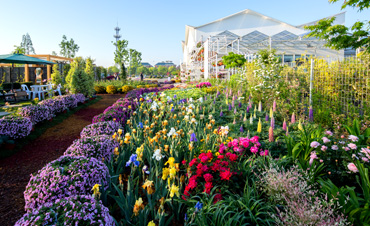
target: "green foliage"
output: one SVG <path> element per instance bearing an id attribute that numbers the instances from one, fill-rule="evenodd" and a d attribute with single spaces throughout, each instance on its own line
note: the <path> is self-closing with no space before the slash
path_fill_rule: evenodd
<path id="1" fill-rule="evenodd" d="M 164 66 L 158 66 L 157 71 L 158 69 L 158 74 L 160 75 L 164 75 L 168 72 L 168 68 Z"/>
<path id="2" fill-rule="evenodd" d="M 60 73 L 59 70 L 59 66 L 58 64 L 54 64 L 53 67 L 53 73 L 51 74 L 52 82 L 55 86 L 59 86 L 57 85 L 61 84 L 63 88 L 64 83 Z"/>
<path id="3" fill-rule="evenodd" d="M 368 38 L 370 35 L 369 27 L 370 25 L 370 21 L 357 21 L 349 28 L 343 25 L 333 25 L 335 17 L 332 18 L 320 20 L 317 24 L 304 27 L 307 29 L 313 31 L 306 36 L 309 37 L 316 37 L 327 41 L 326 46 L 330 47 L 334 49 L 338 50 L 346 48 L 364 48 L 366 52 L 370 52 L 370 39 Z M 368 9 L 370 5 L 370 0 L 351 0 L 349 1 L 345 1 L 342 5 L 342 10 L 348 6 L 359 8 L 359 12 L 364 9 Z M 333 3 L 339 0 L 329 0 Z"/>
<path id="4" fill-rule="evenodd" d="M 350 135 L 354 135 L 358 137 L 359 139 L 358 144 L 361 145 L 365 145 L 369 144 L 368 141 L 370 137 L 370 128 L 368 128 L 362 133 L 361 134 L 360 127 L 360 123 L 358 119 L 354 119 L 352 125 L 353 126 L 350 126 L 344 125 L 345 128 Z"/>
<path id="5" fill-rule="evenodd" d="M 14 45 L 15 49 L 12 53 L 13 54 L 17 54 L 17 53 L 21 54 L 25 54 L 25 50 L 22 46 L 18 46 Z"/>
<path id="6" fill-rule="evenodd" d="M 79 49 L 79 46 L 75 43 L 73 39 L 71 39 L 68 41 L 66 36 L 64 35 L 63 35 L 61 43 L 59 45 L 61 49 L 60 54 L 65 57 L 70 58 L 76 57 L 75 56 Z"/>
<path id="7" fill-rule="evenodd" d="M 108 72 L 109 74 L 118 73 L 119 71 L 119 69 L 115 66 L 112 66 L 108 67 Z"/>
<path id="8" fill-rule="evenodd" d="M 94 87 L 89 75 L 85 72 L 85 62 L 82 57 L 78 57 L 74 59 L 74 60 L 71 64 L 71 69 L 70 69 L 66 78 L 66 87 L 69 91 L 71 93 L 81 93 L 85 95 L 85 96 L 89 96 L 92 94 Z"/>
<path id="9" fill-rule="evenodd" d="M 246 61 L 244 55 L 238 54 L 232 53 L 234 52 L 229 52 L 229 54 L 225 56 L 222 57 L 223 62 L 227 69 L 228 68 L 241 67 Z"/>
<path id="10" fill-rule="evenodd" d="M 122 63 L 121 66 L 121 72 L 119 76 L 120 76 L 120 79 L 125 81 L 127 78 L 127 74 L 126 69 L 124 63 Z"/>
<path id="11" fill-rule="evenodd" d="M 63 76 L 64 78 L 67 77 L 68 73 L 71 68 L 71 65 L 69 64 L 65 64 L 63 67 Z"/>
<path id="12" fill-rule="evenodd" d="M 89 95 L 92 95 L 93 90 L 91 89 L 94 87 L 95 75 L 94 69 L 93 66 L 93 60 L 91 58 L 87 58 L 86 61 L 85 72 L 87 76 L 86 85 L 91 88 L 89 92 Z"/>
<path id="13" fill-rule="evenodd" d="M 106 92 L 106 88 L 104 86 L 100 86 L 96 85 L 95 87 L 94 85 L 94 90 L 97 92 L 95 93 L 102 94 Z"/>

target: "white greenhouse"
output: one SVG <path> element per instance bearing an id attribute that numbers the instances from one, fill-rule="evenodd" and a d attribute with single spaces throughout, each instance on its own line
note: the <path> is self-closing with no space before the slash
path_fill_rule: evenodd
<path id="1" fill-rule="evenodd" d="M 295 26 L 261 14 L 251 10 L 247 9 L 237 13 L 197 27 L 190 26 L 186 25 L 185 36 L 185 41 L 182 42 L 183 56 L 183 61 L 181 65 L 182 75 L 194 78 L 198 78 L 202 77 L 207 78 L 211 76 L 228 77 L 229 72 L 223 69 L 221 58 L 231 52 L 245 55 L 246 59 L 250 60 L 254 58 L 260 49 L 274 48 L 284 64 L 292 63 L 297 59 L 303 56 L 319 56 L 340 59 L 344 57 L 344 50 L 338 51 L 330 49 L 324 46 L 325 41 L 314 38 L 304 38 L 308 33 L 303 26 L 315 24 L 317 21 Z M 345 12 L 328 17 L 336 17 L 334 24 L 344 24 L 345 20 Z"/>

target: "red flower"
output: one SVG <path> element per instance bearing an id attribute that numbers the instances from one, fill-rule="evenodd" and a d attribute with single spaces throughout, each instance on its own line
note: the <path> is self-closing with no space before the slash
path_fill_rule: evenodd
<path id="1" fill-rule="evenodd" d="M 232 175 L 232 174 L 229 169 L 227 170 L 226 170 L 220 173 L 221 180 L 230 180 L 230 178 Z"/>
<path id="2" fill-rule="evenodd" d="M 217 156 L 218 159 L 223 159 L 225 157 L 222 155 Z"/>
<path id="3" fill-rule="evenodd" d="M 213 153 L 211 152 L 209 152 L 206 154 L 209 159 L 212 159 L 213 157 Z"/>
<path id="4" fill-rule="evenodd" d="M 191 160 L 189 164 L 190 168 L 191 167 L 195 164 L 197 163 L 197 159 L 195 158 Z"/>
<path id="5" fill-rule="evenodd" d="M 204 163 L 205 163 L 210 159 L 205 155 L 201 157 L 201 162 Z"/>
<path id="6" fill-rule="evenodd" d="M 223 199 L 222 194 L 219 193 L 215 195 L 214 198 L 213 204 L 214 204 Z"/>
<path id="7" fill-rule="evenodd" d="M 231 154 L 227 157 L 229 157 L 229 159 L 233 162 L 237 160 L 238 156 L 235 154 Z"/>
<path id="8" fill-rule="evenodd" d="M 203 176 L 206 182 L 211 182 L 213 180 L 213 176 L 211 174 L 207 173 L 208 174 L 204 174 Z"/>
<path id="9" fill-rule="evenodd" d="M 205 190 L 202 192 L 207 192 L 205 193 L 210 194 L 212 187 L 213 187 L 212 182 L 206 182 L 205 185 Z"/>
<path id="10" fill-rule="evenodd" d="M 185 160 L 183 160 L 182 163 L 184 165 L 186 165 L 187 161 Z"/>

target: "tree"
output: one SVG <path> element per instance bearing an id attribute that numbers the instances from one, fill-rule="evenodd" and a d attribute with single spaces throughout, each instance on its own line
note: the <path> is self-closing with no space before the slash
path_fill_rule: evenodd
<path id="1" fill-rule="evenodd" d="M 57 53 L 54 51 L 52 51 L 52 55 L 57 56 Z"/>
<path id="2" fill-rule="evenodd" d="M 95 78 L 95 74 L 93 66 L 93 60 L 91 58 L 87 58 L 86 61 L 86 65 L 85 70 L 84 70 L 87 76 L 86 79 L 85 83 L 87 87 L 86 86 L 86 91 L 89 96 L 91 96 L 93 94 L 94 88 L 93 90 Z"/>
<path id="3" fill-rule="evenodd" d="M 312 32 L 307 35 L 307 37 L 315 37 L 326 40 L 326 46 L 337 50 L 347 48 L 364 48 L 366 52 L 370 52 L 370 21 L 360 21 L 356 22 L 349 28 L 343 25 L 332 25 L 335 19 L 335 17 L 321 20 L 316 24 L 311 26 L 304 27 Z M 342 9 L 348 7 L 358 8 L 358 11 L 361 11 L 370 7 L 370 0 L 346 0 L 342 5 Z M 329 0 L 330 3 L 334 3 L 340 0 Z"/>
<path id="4" fill-rule="evenodd" d="M 66 36 L 64 35 L 63 34 L 63 38 L 60 44 L 59 45 L 61 49 L 60 54 L 65 57 L 70 58 L 74 58 L 79 49 L 79 46 L 75 43 L 73 39 L 70 39 L 70 41 L 68 41 Z"/>
<path id="5" fill-rule="evenodd" d="M 149 73 L 152 75 L 157 75 L 158 73 L 158 69 L 156 67 L 153 67 L 149 68 Z"/>
<path id="6" fill-rule="evenodd" d="M 139 66 L 141 67 L 138 67 L 136 72 L 138 73 L 136 74 L 140 74 L 143 73 L 145 75 L 149 75 L 149 69 L 148 68 L 144 66 Z"/>
<path id="7" fill-rule="evenodd" d="M 121 68 L 120 79 L 125 80 L 126 80 L 126 73 L 125 62 L 128 55 L 127 44 L 128 46 L 128 41 L 126 40 L 119 40 L 115 43 L 113 43 L 115 47 L 116 45 L 116 50 L 114 53 L 114 59 L 115 63 L 121 66 Z"/>
<path id="8" fill-rule="evenodd" d="M 223 62 L 226 68 L 228 68 L 241 67 L 246 61 L 244 55 L 238 54 L 232 53 L 234 52 L 229 52 L 229 54 L 222 57 Z"/>
<path id="9" fill-rule="evenodd" d="M 172 72 L 176 70 L 175 66 L 170 66 L 168 69 L 168 71 L 171 75 L 172 73 Z"/>
<path id="10" fill-rule="evenodd" d="M 25 54 L 25 50 L 22 46 L 18 46 L 14 45 L 15 49 L 12 53 L 13 54 L 18 54 L 16 53 L 21 54 Z"/>
<path id="11" fill-rule="evenodd" d="M 136 50 L 134 49 L 129 49 L 129 57 L 130 67 L 131 71 L 130 69 L 130 74 L 135 74 L 137 68 L 141 63 L 142 58 L 141 57 L 142 54 Z"/>
<path id="12" fill-rule="evenodd" d="M 90 76 L 84 71 L 86 63 L 82 57 L 76 57 L 72 63 L 71 64 L 71 69 L 70 69 L 66 78 L 66 86 L 70 93 L 81 93 L 87 96 L 91 95 L 93 88 L 93 83 L 91 86 Z"/>
<path id="13" fill-rule="evenodd" d="M 59 66 L 58 64 L 54 64 L 53 67 L 53 73 L 51 75 L 52 83 L 56 86 L 53 88 L 56 88 L 60 83 L 63 87 L 63 80 L 59 70 Z"/>
<path id="14" fill-rule="evenodd" d="M 25 35 L 23 35 L 21 44 L 19 45 L 25 50 L 25 54 L 31 54 L 29 53 L 35 54 L 35 50 L 34 50 L 32 41 L 29 34 L 28 33 Z"/>
<path id="15" fill-rule="evenodd" d="M 163 66 L 158 66 L 158 74 L 160 75 L 164 75 L 168 72 L 168 68 Z"/>
<path id="16" fill-rule="evenodd" d="M 112 66 L 108 67 L 108 72 L 109 74 L 118 73 L 119 71 L 119 69 L 115 66 Z"/>

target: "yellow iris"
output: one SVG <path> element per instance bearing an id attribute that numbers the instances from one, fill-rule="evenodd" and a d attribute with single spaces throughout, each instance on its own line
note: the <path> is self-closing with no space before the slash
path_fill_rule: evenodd
<path id="1" fill-rule="evenodd" d="M 169 164 L 169 167 L 173 167 L 175 162 L 175 158 L 171 157 L 170 157 L 166 163 L 165 164 L 165 165 Z"/>
<path id="2" fill-rule="evenodd" d="M 179 187 L 173 184 L 172 185 L 170 191 L 170 195 L 171 199 L 176 193 L 177 197 L 179 197 Z"/>

